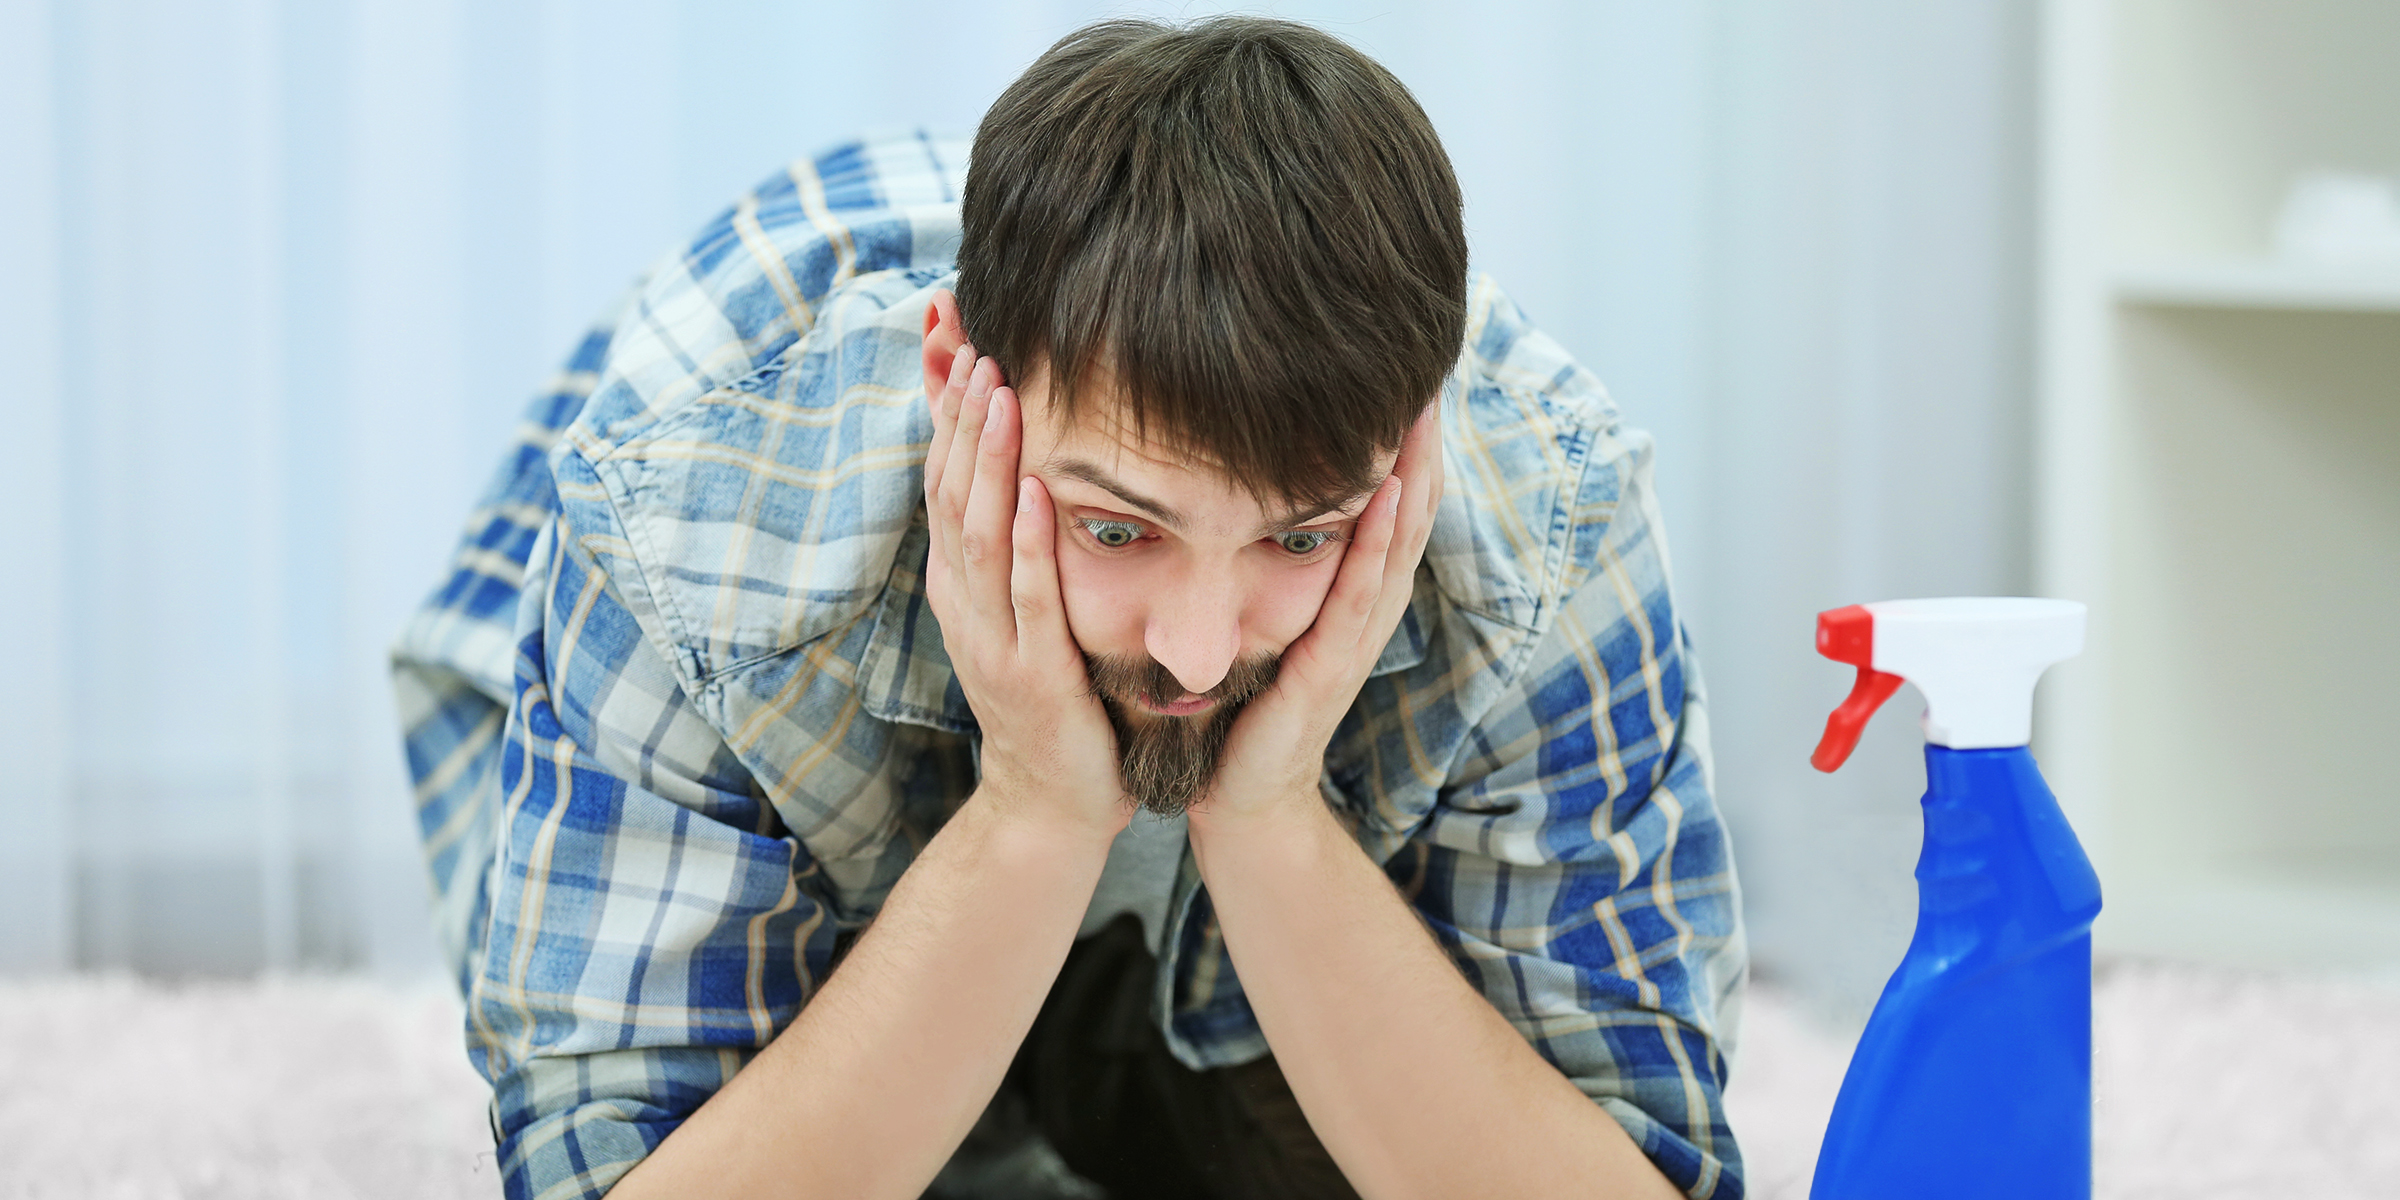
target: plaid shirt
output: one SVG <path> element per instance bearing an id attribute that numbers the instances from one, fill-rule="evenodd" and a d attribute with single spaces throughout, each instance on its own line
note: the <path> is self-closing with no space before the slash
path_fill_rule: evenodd
<path id="1" fill-rule="evenodd" d="M 837 946 L 871 920 L 912 857 L 973 788 L 975 727 L 922 592 L 927 537 L 920 473 L 931 430 L 921 382 L 920 336 L 929 290 L 950 280 L 966 145 L 917 135 L 843 145 L 767 181 L 663 263 L 579 346 L 471 519 L 448 580 L 412 619 L 394 654 L 408 753 L 445 944 L 467 997 L 470 1057 L 495 1088 L 493 1123 L 511 1196 L 600 1195 L 795 1017 L 827 977 Z M 1733 863 L 1712 794 L 1700 676 L 1672 599 L 1645 435 L 1622 426 L 1600 385 L 1488 283 L 1475 281 L 1465 348 L 1443 392 L 1446 488 L 1410 608 L 1327 751 L 1321 792 L 1467 975 L 1534 1047 L 1623 1125 L 1665 1174 L 1695 1197 L 1739 1197 L 1741 1163 L 1720 1102 L 1745 960 Z M 1152 1009 L 1176 1056 L 1194 1068 L 1245 1062 L 1266 1052 L 1187 846 L 1172 890 Z"/>

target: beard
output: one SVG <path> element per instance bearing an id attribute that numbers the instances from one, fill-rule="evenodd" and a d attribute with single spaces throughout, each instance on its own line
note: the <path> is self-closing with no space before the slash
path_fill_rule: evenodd
<path id="1" fill-rule="evenodd" d="M 1186 697 L 1187 691 L 1167 668 L 1146 656 L 1141 658 L 1085 654 L 1086 674 L 1113 728 L 1117 742 L 1121 782 L 1131 799 L 1147 812 L 1170 819 L 1184 814 L 1212 781 L 1233 724 L 1246 704 L 1276 681 L 1281 656 L 1269 653 L 1234 661 L 1223 680 L 1205 695 L 1217 701 L 1209 711 L 1187 717 L 1163 715 L 1140 707 L 1143 700 L 1164 705 Z"/>

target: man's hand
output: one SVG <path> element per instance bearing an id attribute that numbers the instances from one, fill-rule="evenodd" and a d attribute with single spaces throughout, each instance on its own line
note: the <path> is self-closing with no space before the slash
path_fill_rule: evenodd
<path id="1" fill-rule="evenodd" d="M 1195 826 L 1237 820 L 1295 803 L 1322 808 L 1317 787 L 1329 741 L 1393 633 L 1412 596 L 1414 575 L 1432 526 L 1442 487 L 1442 446 L 1438 403 L 1428 406 L 1405 439 L 1392 472 L 1362 510 L 1335 581 L 1310 629 L 1284 650 L 1276 683 L 1247 707 L 1234 726 L 1207 797 L 1192 810 Z"/>
<path id="2" fill-rule="evenodd" d="M 1065 621 L 1055 559 L 1057 528 L 1050 499 L 1038 479 L 1019 476 L 1021 410 L 996 363 L 962 344 L 953 358 L 947 384 L 931 401 L 934 431 L 924 475 L 932 545 L 927 568 L 927 593 L 955 671 L 983 732 L 981 793 L 1011 819 L 1056 820 L 1113 836 L 1131 816 L 1118 775 L 1114 737 Z"/>

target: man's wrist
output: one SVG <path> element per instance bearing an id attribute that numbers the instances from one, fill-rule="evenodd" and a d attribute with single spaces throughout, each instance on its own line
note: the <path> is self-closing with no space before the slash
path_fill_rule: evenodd
<path id="1" fill-rule="evenodd" d="M 1271 798 L 1228 805 L 1213 798 L 1190 809 L 1187 829 L 1196 857 L 1205 858 L 1207 846 L 1217 846 L 1240 854 L 1255 846 L 1297 863 L 1312 861 L 1326 843 L 1352 841 L 1314 786 Z"/>
<path id="2" fill-rule="evenodd" d="M 1087 813 L 1054 802 L 1035 791 L 1035 785 L 1011 783 L 987 777 L 980 782 L 959 814 L 988 824 L 990 833 L 1011 843 L 1035 846 L 1051 854 L 1064 853 L 1074 855 L 1090 852 L 1104 859 L 1114 839 L 1130 820 L 1130 805 Z"/>

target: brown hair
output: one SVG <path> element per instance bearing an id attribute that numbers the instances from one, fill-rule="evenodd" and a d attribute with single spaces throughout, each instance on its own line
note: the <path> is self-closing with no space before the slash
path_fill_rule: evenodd
<path id="1" fill-rule="evenodd" d="M 1375 453 L 1395 449 L 1456 360 L 1464 333 L 1467 254 L 1458 185 L 1434 129 L 1409 92 L 1380 65 L 1328 34 L 1286 21 L 1227 16 L 1180 27 L 1124 19 L 1093 24 L 1060 40 L 1005 91 L 979 124 L 965 188 L 957 291 L 968 338 L 1015 382 L 1046 370 L 1052 401 L 1069 420 L 1094 380 L 1114 386 L 1133 428 L 1209 458 L 1249 492 L 1303 507 L 1334 504 L 1372 488 Z"/>

